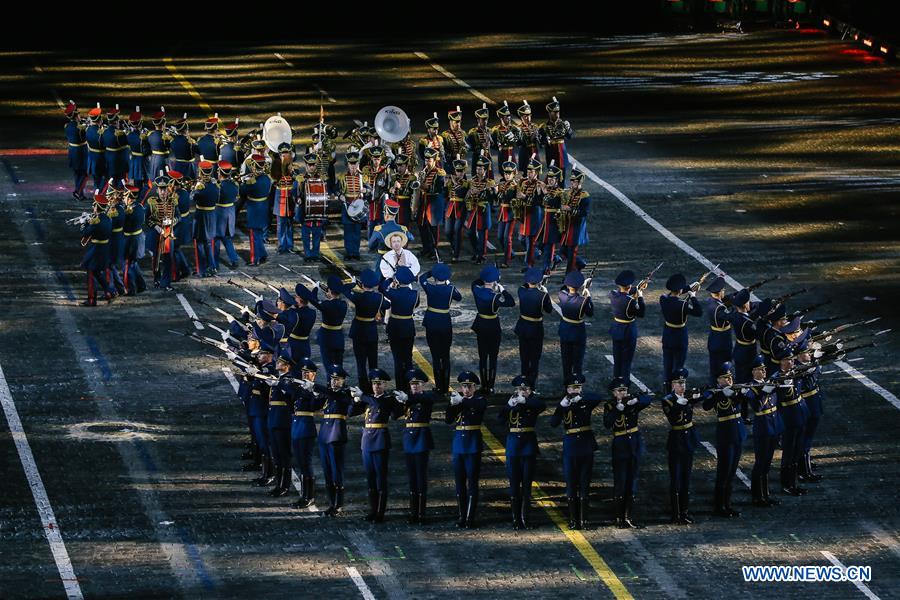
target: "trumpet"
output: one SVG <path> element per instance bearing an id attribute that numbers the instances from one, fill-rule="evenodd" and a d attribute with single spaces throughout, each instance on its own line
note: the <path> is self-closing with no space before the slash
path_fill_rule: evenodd
<path id="1" fill-rule="evenodd" d="M 80 226 L 87 222 L 94 216 L 94 212 L 83 212 L 82 214 L 76 217 L 69 219 L 65 221 L 67 225 L 73 225 Z"/>

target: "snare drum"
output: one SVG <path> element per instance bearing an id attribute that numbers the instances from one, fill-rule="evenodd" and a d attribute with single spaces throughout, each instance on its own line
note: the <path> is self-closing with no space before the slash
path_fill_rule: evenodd
<path id="1" fill-rule="evenodd" d="M 357 198 L 350 203 L 347 207 L 347 214 L 349 218 L 355 222 L 361 223 L 366 220 L 367 212 L 367 206 L 365 200 L 361 198 Z"/>
<path id="2" fill-rule="evenodd" d="M 325 182 L 320 179 L 311 179 L 304 182 L 305 190 L 305 202 L 304 209 L 305 219 L 309 220 L 316 219 L 326 219 L 327 215 L 328 194 L 327 194 Z"/>

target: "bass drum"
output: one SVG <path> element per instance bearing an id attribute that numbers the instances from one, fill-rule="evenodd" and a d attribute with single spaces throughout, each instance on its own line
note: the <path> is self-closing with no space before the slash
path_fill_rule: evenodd
<path id="1" fill-rule="evenodd" d="M 367 210 L 366 202 L 362 198 L 358 198 L 350 203 L 347 207 L 347 213 L 350 219 L 356 222 L 361 223 L 366 220 Z"/>

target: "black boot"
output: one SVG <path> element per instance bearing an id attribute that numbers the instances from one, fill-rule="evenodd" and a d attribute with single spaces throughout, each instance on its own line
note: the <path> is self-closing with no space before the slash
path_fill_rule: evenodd
<path id="1" fill-rule="evenodd" d="M 797 471 L 796 464 L 782 466 L 780 477 L 781 476 L 782 493 L 793 496 L 798 496 L 802 495 L 800 490 L 796 486 Z"/>
<path id="2" fill-rule="evenodd" d="M 456 525 L 459 528 L 464 528 L 466 523 L 467 497 L 463 496 L 457 495 L 458 511 L 458 519 Z"/>
<path id="3" fill-rule="evenodd" d="M 718 485 L 715 486 L 714 501 L 714 513 L 716 516 L 729 517 L 730 515 L 724 505 L 724 490 L 722 486 Z"/>
<path id="4" fill-rule="evenodd" d="M 804 477 L 801 479 L 806 482 L 815 483 L 822 481 L 822 476 L 814 472 L 812 466 L 811 457 L 809 453 L 806 453 L 803 458 L 801 465 Z"/>
<path id="5" fill-rule="evenodd" d="M 533 527 L 531 524 L 529 516 L 530 504 L 530 497 L 526 495 L 520 496 L 521 506 L 519 513 L 520 518 L 519 523 L 521 529 L 532 529 Z"/>
<path id="6" fill-rule="evenodd" d="M 770 496 L 769 487 L 769 478 L 767 473 L 761 477 L 761 481 L 763 496 L 766 502 L 771 506 L 776 506 L 780 504 L 780 501 Z"/>
<path id="7" fill-rule="evenodd" d="M 510 503 L 512 518 L 512 525 L 514 530 L 519 530 L 521 527 L 521 496 L 510 496 Z"/>
<path id="8" fill-rule="evenodd" d="M 331 517 L 335 517 L 336 494 L 336 490 L 335 486 L 326 483 L 326 492 L 328 497 L 329 503 L 329 508 L 324 511 L 324 515 Z"/>
<path id="9" fill-rule="evenodd" d="M 252 462 L 246 464 L 242 466 L 242 471 L 246 472 L 255 471 L 259 471 L 262 467 L 261 462 Z"/>
<path id="10" fill-rule="evenodd" d="M 364 520 L 371 522 L 375 519 L 377 513 L 378 505 L 378 494 L 377 489 L 369 488 L 368 492 L 368 496 L 369 512 L 364 516 Z"/>
<path id="11" fill-rule="evenodd" d="M 341 486 L 335 486 L 335 500 L 334 507 L 333 516 L 337 516 L 342 513 L 344 501 L 344 488 Z"/>
<path id="12" fill-rule="evenodd" d="M 242 470 L 246 472 L 251 471 L 259 471 L 262 467 L 262 454 L 257 444 L 253 444 L 251 451 L 250 462 L 251 463 L 243 465 Z"/>
<path id="13" fill-rule="evenodd" d="M 567 500 L 569 516 L 569 528 L 573 530 L 578 529 L 578 498 L 569 496 Z"/>
<path id="14" fill-rule="evenodd" d="M 617 496 L 614 500 L 615 507 L 616 513 L 616 518 L 615 523 L 618 528 L 625 528 L 627 527 L 624 522 L 625 518 L 625 505 L 623 496 Z"/>
<path id="15" fill-rule="evenodd" d="M 756 476 L 751 478 L 751 485 L 752 505 L 759 507 L 768 507 L 771 505 L 764 499 L 761 477 Z"/>
<path id="16" fill-rule="evenodd" d="M 805 495 L 807 492 L 807 490 L 799 487 L 799 481 L 800 463 L 798 462 L 793 464 L 792 469 L 792 483 L 794 488 L 797 492 L 797 495 Z"/>
<path id="17" fill-rule="evenodd" d="M 310 476 L 303 479 L 305 480 L 303 485 L 305 502 L 307 503 L 307 506 L 311 506 L 315 504 L 316 486 L 316 482 L 315 477 Z"/>
<path id="18" fill-rule="evenodd" d="M 386 490 L 377 492 L 376 509 L 376 513 L 372 522 L 379 523 L 383 523 L 386 511 L 388 494 Z"/>
<path id="19" fill-rule="evenodd" d="M 273 462 L 270 456 L 263 456 L 263 474 L 253 482 L 256 487 L 266 487 L 274 483 L 274 477 Z"/>
<path id="20" fill-rule="evenodd" d="M 308 478 L 304 476 L 300 476 L 299 479 L 300 483 L 299 490 L 299 498 L 295 502 L 291 504 L 291 507 L 299 509 L 305 508 L 310 505 L 306 503 L 307 493 Z"/>
<path id="21" fill-rule="evenodd" d="M 274 488 L 268 492 L 268 495 L 275 497 L 282 497 L 288 494 L 290 485 L 291 475 L 291 470 L 286 467 L 277 467 L 275 476 L 276 484 Z"/>
<path id="22" fill-rule="evenodd" d="M 626 528 L 639 528 L 632 520 L 633 499 L 633 495 L 630 493 L 626 493 L 624 497 L 624 508 L 623 523 Z"/>
<path id="23" fill-rule="evenodd" d="M 689 492 L 680 495 L 680 522 L 683 524 L 693 524 L 694 520 L 692 516 L 688 510 L 689 506 L 690 496 Z"/>
<path id="24" fill-rule="evenodd" d="M 476 522 L 477 502 L 477 496 L 471 495 L 468 498 L 465 522 L 465 528 L 470 529 L 475 529 L 477 526 Z"/>
<path id="25" fill-rule="evenodd" d="M 584 530 L 588 528 L 588 524 L 587 515 L 589 507 L 589 498 L 587 496 L 578 498 L 577 509 L 577 519 L 578 529 Z"/>
<path id="26" fill-rule="evenodd" d="M 424 493 L 418 494 L 418 516 L 420 524 L 425 524 L 426 520 L 425 515 L 426 515 L 427 497 L 426 493 L 422 492 Z"/>
<path id="27" fill-rule="evenodd" d="M 413 493 L 409 493 L 409 516 L 407 522 L 410 524 L 416 524 L 420 523 L 419 504 L 419 494 Z"/>
<path id="28" fill-rule="evenodd" d="M 729 517 L 740 517 L 740 512 L 734 509 L 731 505 L 732 488 L 730 484 L 724 488 L 724 507 L 727 512 Z"/>
<path id="29" fill-rule="evenodd" d="M 678 493 L 674 491 L 670 491 L 670 523 L 677 524 L 681 523 L 681 519 L 680 498 Z"/>

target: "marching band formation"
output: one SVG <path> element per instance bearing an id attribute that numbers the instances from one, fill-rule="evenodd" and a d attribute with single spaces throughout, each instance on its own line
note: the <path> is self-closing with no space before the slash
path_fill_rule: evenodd
<path id="1" fill-rule="evenodd" d="M 538 416 L 551 410 L 550 425 L 561 429 L 570 528 L 586 528 L 594 458 L 598 446 L 592 416 L 602 405 L 603 426 L 610 431 L 617 526 L 634 527 L 633 510 L 644 443 L 639 425 L 640 412 L 654 404 L 654 393 L 632 393 L 631 369 L 638 338 L 638 322 L 648 314 L 644 294 L 662 263 L 640 280 L 631 269 L 619 273 L 608 296 L 614 375 L 605 395 L 585 388 L 586 321 L 595 317 L 591 273 L 578 251 L 586 243 L 590 197 L 583 187 L 584 173 L 570 166 L 566 144 L 574 132 L 555 99 L 546 105 L 548 121 L 535 125 L 527 100 L 518 109 L 516 123 L 506 102 L 496 111 L 501 123 L 490 128 L 487 105 L 475 111 L 476 126 L 464 131 L 460 106 L 448 113 L 449 127 L 441 133 L 437 113 L 425 122 L 426 135 L 414 143 L 405 114 L 394 106 L 381 110 L 372 129 L 363 123 L 347 132 L 346 171 L 336 172 L 338 130 L 321 116 L 300 167 L 295 164 L 291 129 L 280 115 L 240 137 L 238 120 L 221 127 L 217 115 L 205 121 L 205 135 L 193 140 L 185 116 L 170 123 L 163 108 L 151 116 L 152 130 L 145 129 L 139 108 L 125 120 L 117 109 L 93 108 L 83 120 L 74 102 L 66 106 L 66 134 L 77 199 L 83 199 L 88 177 L 93 178 L 93 211 L 71 220 L 82 227 L 89 306 L 96 306 L 97 296 L 135 295 L 148 288 L 139 261 L 150 255 L 154 285 L 163 290 L 189 275 L 217 276 L 223 246 L 227 264 L 242 280 L 226 282 L 254 299 L 250 306 L 211 292 L 217 303 L 200 301 L 228 321 L 219 339 L 173 331 L 215 348 L 236 370 L 251 441 L 245 471 L 263 471 L 254 482 L 274 496 L 288 495 L 295 470 L 300 482 L 295 508 L 314 506 L 317 483 L 312 459 L 318 454 L 328 501 L 327 516 L 338 516 L 344 507 L 344 469 L 349 419 L 362 416 L 361 452 L 368 485 L 368 521 L 383 522 L 387 506 L 391 419 L 403 421 L 402 445 L 409 482 L 409 523 L 425 521 L 434 411 L 444 411 L 453 433 L 451 450 L 460 528 L 476 526 L 485 419 L 496 419 L 507 430 L 505 449 L 513 527 L 530 528 L 529 507 L 539 445 Z M 769 474 L 776 448 L 781 448 L 780 491 L 793 497 L 807 493 L 798 482 L 819 482 L 809 455 L 823 410 L 822 367 L 874 342 L 889 330 L 841 338 L 841 332 L 876 319 L 825 326 L 842 318 L 802 320 L 822 304 L 789 311 L 786 302 L 804 290 L 758 301 L 753 292 L 776 277 L 732 292 L 717 266 L 690 283 L 682 273 L 671 274 L 658 301 L 663 325 L 660 405 L 670 426 L 667 443 L 672 523 L 690 524 L 690 486 L 694 452 L 700 443 L 693 419 L 695 406 L 713 414 L 716 421 L 715 515 L 735 518 L 731 491 L 749 426 L 753 436 L 752 504 L 763 509 L 779 503 L 769 492 Z M 452 307 L 465 299 L 440 254 L 442 232 L 448 240 L 449 263 L 459 262 L 467 238 L 473 264 L 484 265 L 470 290 L 480 373 L 462 369 L 451 388 Z M 245 213 L 250 267 L 265 263 L 272 219 L 279 254 L 294 253 L 294 225 L 299 223 L 305 261 L 325 261 L 334 273 L 319 282 L 285 264 L 278 267 L 301 278 L 292 291 L 240 270 L 233 240 L 239 213 Z M 502 331 L 498 313 L 517 308 L 520 367 L 509 396 L 495 394 Z M 545 398 L 537 391 L 546 318 L 556 312 L 564 389 Z M 345 259 L 361 261 L 361 247 L 372 260 L 355 275 L 319 251 L 334 200 L 339 204 Z M 690 385 L 686 363 L 691 320 L 704 321 L 710 369 Z M 426 301 L 421 322 L 430 353 L 431 379 L 413 360 L 422 295 Z M 522 282 L 514 296 L 501 285 L 501 270 L 518 258 L 522 261 Z M 345 324 L 349 315 L 356 386 L 344 366 Z M 383 326 L 393 358 L 393 378 L 379 364 Z M 547 281 L 564 262 L 564 284 L 551 294 Z M 247 286 L 264 286 L 276 296 L 271 301 Z M 320 362 L 314 362 L 310 339 L 316 340 Z"/>

